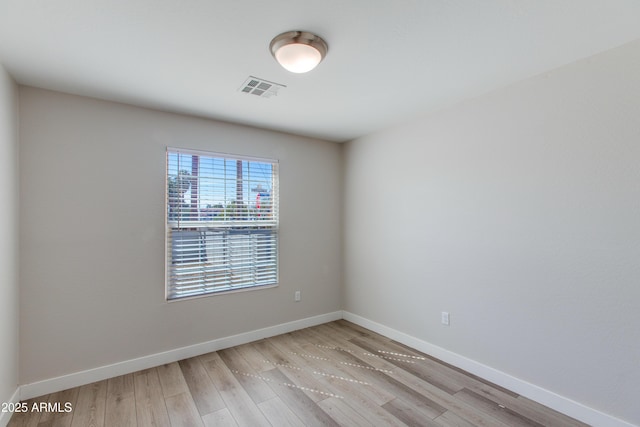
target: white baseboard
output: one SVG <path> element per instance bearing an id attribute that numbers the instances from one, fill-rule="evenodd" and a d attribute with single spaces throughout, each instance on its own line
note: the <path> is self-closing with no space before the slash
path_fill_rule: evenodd
<path id="1" fill-rule="evenodd" d="M 87 384 L 188 358 L 305 328 L 337 320 L 342 318 L 421 351 L 457 367 L 462 369 L 583 422 L 595 426 L 620 427 L 639 427 L 517 378 L 468 358 L 381 324 L 346 311 L 336 311 L 231 336 L 96 368 L 20 386 L 11 398 L 13 403 L 23 400 Z M 10 413 L 0 413 L 0 427 L 5 427 L 10 419 Z"/>
<path id="2" fill-rule="evenodd" d="M 6 427 L 8 424 L 10 419 L 13 414 L 10 412 L 1 412 L 0 410 L 0 427 Z M 4 401 L 1 403 L 18 403 L 20 400 L 20 388 L 18 387 L 12 396 L 9 400 L 5 402 Z"/>
<path id="3" fill-rule="evenodd" d="M 343 311 L 344 319 L 416 349 L 510 390 L 523 396 L 571 417 L 593 426 L 622 427 L 639 427 L 619 419 L 527 382 L 463 356 L 368 319 L 349 312 Z"/>
<path id="4" fill-rule="evenodd" d="M 23 400 L 75 387 L 161 365 L 223 349 L 317 325 L 341 319 L 342 311 L 337 311 L 289 322 L 252 331 L 163 352 L 70 374 L 33 383 L 22 385 L 19 389 L 19 397 Z"/>

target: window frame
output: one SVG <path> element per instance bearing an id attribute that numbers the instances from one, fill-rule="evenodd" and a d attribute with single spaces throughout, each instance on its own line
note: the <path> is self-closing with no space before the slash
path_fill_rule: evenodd
<path id="1" fill-rule="evenodd" d="M 180 148 L 167 146 L 165 158 L 165 186 L 164 190 L 165 202 L 165 302 L 174 302 L 233 293 L 272 288 L 279 286 L 279 161 L 275 159 L 208 151 Z M 172 209 L 176 206 L 171 204 L 170 178 L 179 177 L 181 169 L 179 159 L 176 173 L 170 174 L 170 159 L 172 155 L 198 156 L 211 161 L 212 165 L 217 161 L 223 161 L 225 166 L 220 188 L 213 177 L 207 177 L 212 180 L 211 186 L 215 189 L 223 188 L 238 180 L 227 177 L 226 162 L 242 161 L 249 165 L 255 163 L 269 164 L 271 168 L 268 212 L 271 219 L 259 219 L 258 198 L 253 211 L 256 216 L 250 221 L 250 196 L 242 197 L 246 207 L 231 214 L 231 220 L 227 218 L 230 201 L 225 199 L 223 205 L 223 221 L 200 219 L 202 204 L 201 193 L 197 194 L 197 219 L 180 220 L 184 212 L 177 210 L 178 220 L 170 218 Z M 205 279 L 201 279 L 202 292 L 192 292 L 188 295 L 176 296 L 176 283 L 172 281 L 176 270 L 181 270 L 176 264 L 175 245 L 174 247 L 176 231 L 182 232 L 187 231 L 201 234 L 195 239 L 202 240 L 194 251 L 208 254 L 211 246 L 222 245 L 224 254 L 221 258 L 225 260 L 228 267 L 220 269 L 231 284 L 221 286 L 210 283 Z M 244 282 L 234 285 L 231 278 L 234 273 L 231 250 L 233 236 L 241 240 L 237 244 L 243 248 L 245 255 L 238 255 L 246 263 L 246 246 L 250 245 L 254 260 L 250 262 L 250 275 L 259 276 L 259 256 L 265 256 L 268 260 L 266 270 L 270 278 L 268 283 Z M 246 176 L 243 168 L 242 182 L 247 181 L 250 189 L 252 180 L 248 171 Z M 196 255 L 203 269 L 208 256 Z M 202 184 L 198 176 L 198 188 Z M 266 235 L 267 240 L 259 238 Z"/>

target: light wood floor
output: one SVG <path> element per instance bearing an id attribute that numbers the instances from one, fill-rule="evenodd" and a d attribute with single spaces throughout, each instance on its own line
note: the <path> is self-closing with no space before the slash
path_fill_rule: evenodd
<path id="1" fill-rule="evenodd" d="M 25 402 L 31 407 L 34 402 L 71 403 L 74 409 L 67 413 L 38 412 L 14 415 L 8 426 L 80 426 L 250 426 L 419 426 L 463 427 L 478 426 L 497 427 L 542 426 L 564 427 L 585 425 L 514 393 L 349 322 L 341 320 L 279 336 L 40 397 Z"/>

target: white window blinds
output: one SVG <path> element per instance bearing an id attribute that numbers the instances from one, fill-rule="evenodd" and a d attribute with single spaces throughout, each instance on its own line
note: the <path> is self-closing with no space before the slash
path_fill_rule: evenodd
<path id="1" fill-rule="evenodd" d="M 278 284 L 278 161 L 167 148 L 166 198 L 167 298 L 169 300 L 240 289 Z"/>

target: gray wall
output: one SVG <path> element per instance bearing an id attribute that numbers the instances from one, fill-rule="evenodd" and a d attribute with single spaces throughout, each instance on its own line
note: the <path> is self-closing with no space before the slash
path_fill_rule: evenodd
<path id="1" fill-rule="evenodd" d="M 21 250 L 20 383 L 26 384 L 303 318 L 340 310 L 341 278 L 340 145 L 327 142 L 24 87 L 20 89 Z M 164 223 L 165 151 L 166 145 L 280 159 L 280 287 L 169 303 L 164 301 Z M 302 290 L 302 302 L 293 303 L 294 290 Z"/>
<path id="2" fill-rule="evenodd" d="M 18 318 L 19 308 L 18 265 L 18 125 L 17 115 L 18 88 L 0 63 L 0 184 L 0 198 L 1 202 L 0 218 L 0 402 L 7 402 L 16 391 L 18 382 Z"/>
<path id="3" fill-rule="evenodd" d="M 640 425 L 638 398 L 640 342 L 640 40 L 414 121 L 347 143 L 344 160 L 344 309 L 414 336 L 604 412 Z M 451 327 L 440 325 L 440 311 L 450 311 Z"/>

